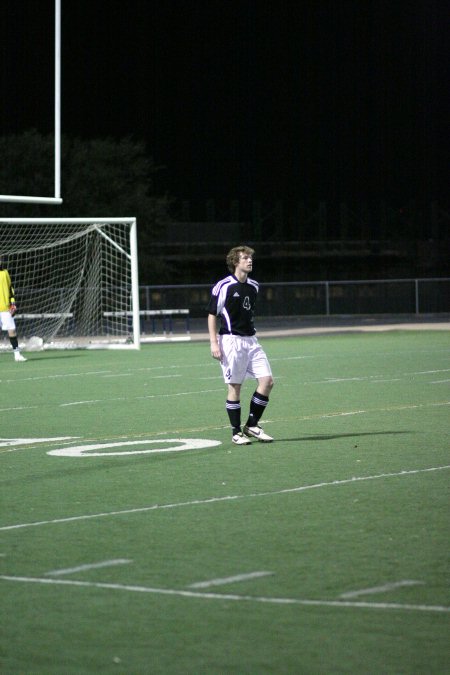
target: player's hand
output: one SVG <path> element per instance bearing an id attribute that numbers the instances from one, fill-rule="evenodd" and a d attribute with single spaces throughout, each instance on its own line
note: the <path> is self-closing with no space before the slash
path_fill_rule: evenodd
<path id="1" fill-rule="evenodd" d="M 17 308 L 15 303 L 11 303 L 9 309 L 9 311 L 12 317 L 16 312 Z"/>
<path id="2" fill-rule="evenodd" d="M 220 348 L 217 342 L 215 343 L 211 342 L 211 356 L 216 359 L 220 361 L 222 358 L 222 356 Z"/>

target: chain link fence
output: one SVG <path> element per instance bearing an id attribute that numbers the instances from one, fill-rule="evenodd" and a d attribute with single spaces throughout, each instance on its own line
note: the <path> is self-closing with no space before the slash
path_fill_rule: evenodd
<path id="1" fill-rule="evenodd" d="M 430 314 L 450 312 L 450 278 L 428 278 L 424 279 L 406 279 L 304 282 L 289 282 L 261 283 L 258 301 L 258 316 L 344 315 L 397 314 Z M 191 317 L 204 317 L 210 294 L 211 286 L 203 284 L 183 285 L 140 286 L 140 309 L 144 310 L 185 308 L 190 310 Z"/>

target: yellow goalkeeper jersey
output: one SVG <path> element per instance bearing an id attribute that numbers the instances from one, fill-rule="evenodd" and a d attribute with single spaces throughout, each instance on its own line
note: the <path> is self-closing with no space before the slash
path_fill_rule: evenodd
<path id="1" fill-rule="evenodd" d="M 0 270 L 0 311 L 8 311 L 12 302 L 14 302 L 14 289 L 13 289 L 10 276 L 7 270 Z"/>

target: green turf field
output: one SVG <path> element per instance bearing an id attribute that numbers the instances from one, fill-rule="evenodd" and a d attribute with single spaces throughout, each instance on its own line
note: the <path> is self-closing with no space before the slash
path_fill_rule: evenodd
<path id="1" fill-rule="evenodd" d="M 450 344 L 449 333 L 420 331 L 263 339 L 276 381 L 263 426 L 277 441 L 233 447 L 225 409 L 225 389 L 218 364 L 210 358 L 208 343 L 148 344 L 139 351 L 78 351 L 33 353 L 27 363 L 16 364 L 10 354 L 0 354 L 2 495 L 0 559 L 1 571 L 1 675 L 176 674 L 194 675 L 332 673 L 449 673 L 450 599 L 448 576 Z M 255 384 L 247 381 L 242 398 L 244 423 Z"/>

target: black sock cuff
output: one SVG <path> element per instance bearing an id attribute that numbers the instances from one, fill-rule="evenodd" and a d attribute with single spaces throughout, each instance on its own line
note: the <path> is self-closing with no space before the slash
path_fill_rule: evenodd
<path id="1" fill-rule="evenodd" d="M 241 401 L 231 401 L 227 399 L 226 402 L 226 408 L 229 409 L 236 409 L 241 407 L 240 402 Z"/>
<path id="2" fill-rule="evenodd" d="M 269 397 L 262 394 L 256 391 L 255 391 L 253 395 L 252 399 L 256 401 L 259 401 L 267 403 L 269 401 Z"/>

